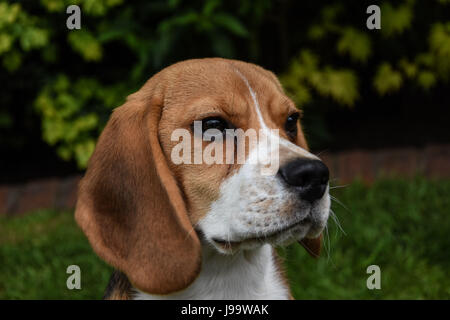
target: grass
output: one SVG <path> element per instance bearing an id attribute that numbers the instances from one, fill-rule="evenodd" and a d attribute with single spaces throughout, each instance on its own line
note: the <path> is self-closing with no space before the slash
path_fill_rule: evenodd
<path id="1" fill-rule="evenodd" d="M 311 259 L 303 248 L 296 244 L 279 250 L 285 262 L 293 294 L 298 299 L 450 299 L 450 252 L 450 181 L 431 181 L 421 178 L 409 180 L 381 180 L 369 187 L 357 182 L 344 188 L 333 189 L 331 194 L 348 208 L 334 202 L 333 209 L 339 218 L 344 234 L 331 219 L 322 257 L 318 260 Z M 112 269 L 96 257 L 82 233 L 76 226 L 71 213 L 46 210 L 15 218 L 0 217 L 0 299 L 101 299 Z M 73 264 L 79 265 L 82 271 L 81 290 L 68 290 L 66 286 L 66 267 Z M 366 286 L 367 277 L 366 268 L 373 263 L 381 268 L 381 290 L 368 290 Z"/>
<path id="2" fill-rule="evenodd" d="M 287 270 L 294 296 L 298 299 L 450 299 L 450 279 L 448 271 L 450 270 L 450 181 L 429 181 L 417 178 L 413 180 L 385 180 L 377 182 L 369 188 L 360 183 L 354 183 L 350 186 L 340 189 L 334 189 L 332 193 L 348 210 L 335 202 L 332 207 L 338 217 L 345 234 L 331 221 L 322 256 L 317 262 L 312 259 L 298 246 L 291 246 L 282 251 L 287 266 Z M 381 290 L 367 290 L 366 281 L 370 275 L 366 273 L 367 266 L 375 264 L 381 268 Z"/>
<path id="3" fill-rule="evenodd" d="M 75 224 L 72 213 L 66 212 L 58 212 L 46 210 L 36 212 L 22 217 L 12 218 L 0 218 L 0 299 L 97 299 L 101 298 L 109 278 L 111 269 L 94 254 L 87 240 Z M 81 269 L 81 290 L 67 290 L 66 281 L 70 274 L 65 273 L 68 265 L 78 265 Z"/>

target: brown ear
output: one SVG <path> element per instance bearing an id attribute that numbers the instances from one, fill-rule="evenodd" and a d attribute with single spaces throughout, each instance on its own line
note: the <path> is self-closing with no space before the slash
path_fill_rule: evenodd
<path id="1" fill-rule="evenodd" d="M 160 145 L 158 135 L 158 125 L 162 110 L 162 98 L 143 99 L 138 92 L 122 106 L 115 110 L 100 137 L 94 153 L 91 157 L 85 177 L 81 181 L 75 215 L 76 220 L 87 236 L 95 252 L 112 266 L 124 272 L 135 287 L 145 292 L 157 294 L 165 294 L 183 289 L 191 283 L 198 274 L 201 263 L 200 242 L 188 218 L 182 195 L 170 170 Z"/>
<path id="2" fill-rule="evenodd" d="M 320 256 L 322 238 L 322 234 L 320 234 L 320 236 L 314 239 L 311 239 L 305 238 L 298 242 L 307 250 L 307 251 L 312 257 L 317 258 Z"/>

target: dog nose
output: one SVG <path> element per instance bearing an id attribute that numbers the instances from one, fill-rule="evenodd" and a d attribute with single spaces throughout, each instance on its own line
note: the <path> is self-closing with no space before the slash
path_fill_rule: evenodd
<path id="1" fill-rule="evenodd" d="M 312 202 L 322 197 L 327 187 L 329 179 L 329 171 L 326 165 L 321 160 L 301 159 L 297 159 L 290 162 L 280 168 L 279 172 L 282 178 L 290 185 L 298 188 L 301 199 Z"/>

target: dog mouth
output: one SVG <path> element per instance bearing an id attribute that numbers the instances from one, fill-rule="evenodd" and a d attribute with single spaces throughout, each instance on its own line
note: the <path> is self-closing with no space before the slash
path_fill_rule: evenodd
<path id="1" fill-rule="evenodd" d="M 303 226 L 311 222 L 309 215 L 308 216 L 298 221 L 274 231 L 269 232 L 265 234 L 250 236 L 238 241 L 233 241 L 216 238 L 211 239 L 217 246 L 226 251 L 232 250 L 246 243 L 271 243 L 279 237 L 288 232 L 296 228 L 296 227 Z"/>

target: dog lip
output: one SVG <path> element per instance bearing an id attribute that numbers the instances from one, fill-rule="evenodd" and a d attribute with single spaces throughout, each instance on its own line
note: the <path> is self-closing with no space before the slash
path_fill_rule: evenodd
<path id="1" fill-rule="evenodd" d="M 309 216 L 306 217 L 294 223 L 280 229 L 264 235 L 256 236 L 243 239 L 239 241 L 232 241 L 215 238 L 212 238 L 213 241 L 223 247 L 229 249 L 240 244 L 244 242 L 253 241 L 266 241 L 271 238 L 275 237 L 295 227 L 306 222 L 309 222 L 310 220 Z"/>

